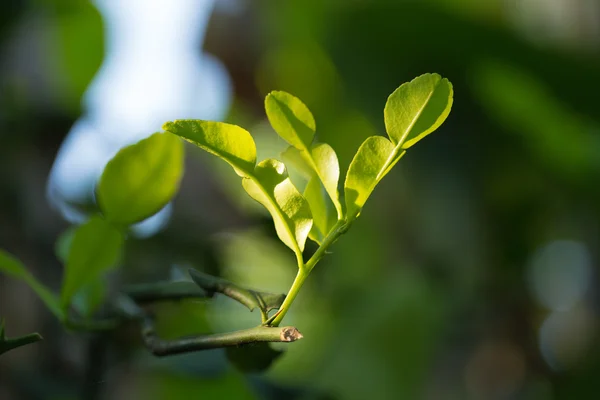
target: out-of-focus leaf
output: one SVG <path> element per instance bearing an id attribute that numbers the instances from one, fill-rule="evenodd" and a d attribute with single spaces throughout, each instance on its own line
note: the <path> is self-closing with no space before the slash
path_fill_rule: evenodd
<path id="1" fill-rule="evenodd" d="M 446 79 L 437 74 L 428 74 L 420 76 L 407 83 L 403 84 L 389 96 L 384 111 L 386 130 L 392 142 L 403 149 L 407 149 L 438 128 L 445 120 L 449 114 L 453 100 L 453 89 L 451 83 Z"/>
<path id="2" fill-rule="evenodd" d="M 431 367 L 435 359 L 435 346 L 439 344 L 441 334 L 440 329 L 447 323 L 442 298 L 437 294 L 425 277 L 396 268 L 397 273 L 388 275 L 384 281 L 379 283 L 378 289 L 365 294 L 360 304 L 340 316 L 336 332 L 346 332 L 345 336 L 336 335 L 336 349 L 323 358 L 322 373 L 314 380 L 325 389 L 332 392 L 335 398 L 354 399 L 374 398 L 381 399 L 426 399 Z M 357 319 L 369 322 L 357 325 Z M 362 366 L 357 370 L 356 365 Z"/>
<path id="3" fill-rule="evenodd" d="M 178 137 L 169 133 L 157 133 L 149 137 L 120 150 L 107 165 L 100 179 L 97 190 L 97 196 L 99 205 L 106 218 L 115 225 L 126 226 L 139 222 L 153 215 L 165 206 L 177 192 L 183 172 L 184 151 L 182 142 Z"/>
<path id="4" fill-rule="evenodd" d="M 104 301 L 106 294 L 106 283 L 101 279 L 97 279 L 83 286 L 76 294 L 73 299 L 73 304 L 80 314 L 86 317 L 91 317 L 96 310 Z M 55 252 L 59 260 L 64 264 L 66 264 L 77 227 L 71 226 L 60 235 L 55 244 Z"/>
<path id="5" fill-rule="evenodd" d="M 199 120 L 177 120 L 173 122 L 168 122 L 163 125 L 163 129 L 181 137 L 206 151 L 219 157 L 230 164 L 239 176 L 244 177 L 248 177 L 252 176 L 256 162 L 256 145 L 250 133 L 244 129 L 238 126 L 224 123 Z"/>
<path id="6" fill-rule="evenodd" d="M 266 371 L 273 363 L 278 358 L 284 353 L 283 351 L 274 349 L 269 343 L 261 342 L 242 346 L 225 348 L 226 354 L 229 361 L 239 370 L 246 373 L 257 373 Z"/>
<path id="7" fill-rule="evenodd" d="M 8 275 L 25 281 L 36 293 L 54 315 L 61 321 L 65 319 L 65 314 L 61 308 L 59 301 L 56 295 L 38 281 L 24 266 L 20 261 L 11 255 L 0 249 L 0 270 Z"/>
<path id="8" fill-rule="evenodd" d="M 328 144 L 313 144 L 316 129 L 314 119 L 309 109 L 297 98 L 288 93 L 280 91 L 273 91 L 265 98 L 265 107 L 268 119 L 277 133 L 292 146 L 299 151 L 304 163 L 322 182 L 326 191 L 338 212 L 338 217 L 342 217 L 342 210 L 338 192 L 339 170 L 339 165 L 336 153 Z"/>
<path id="9" fill-rule="evenodd" d="M 279 237 L 284 243 L 298 254 L 302 253 L 307 238 L 313 224 L 310 208 L 307 201 L 298 191 L 289 178 L 283 163 L 273 159 L 262 160 L 256 167 L 253 178 L 245 178 L 242 183 L 244 188 L 249 195 L 264 206 L 270 213 L 274 221 L 276 230 Z"/>
<path id="10" fill-rule="evenodd" d="M 39 333 L 32 333 L 24 336 L 12 338 L 7 338 L 5 334 L 4 321 L 3 319 L 0 319 L 0 355 L 11 350 L 30 344 L 34 343 L 43 339 Z"/>
<path id="11" fill-rule="evenodd" d="M 81 315 L 87 318 L 93 317 L 94 312 L 105 302 L 107 291 L 106 283 L 101 277 L 83 286 L 75 295 L 72 302 L 74 306 Z"/>
<path id="12" fill-rule="evenodd" d="M 101 65 L 104 54 L 104 32 L 102 18 L 97 8 L 89 2 L 73 1 L 51 1 L 46 4 L 53 9 L 49 14 L 53 18 L 51 39 L 56 40 L 55 46 L 57 55 L 56 65 L 60 78 L 58 84 L 63 85 L 57 91 L 68 110 L 78 112 L 81 105 L 81 97 Z"/>
<path id="13" fill-rule="evenodd" d="M 587 119 L 556 97 L 539 78 L 520 69 L 516 66 L 497 62 L 487 61 L 477 65 L 473 73 L 475 94 L 478 98 L 478 103 L 482 105 L 488 114 L 509 131 L 517 133 L 535 157 L 558 173 L 571 178 L 588 178 L 600 169 L 600 144 L 596 131 L 600 128 L 593 120 Z M 595 178 L 589 181 L 595 182 Z"/>
<path id="14" fill-rule="evenodd" d="M 78 227 L 74 235 L 67 260 L 61 295 L 61 305 L 64 310 L 68 307 L 74 295 L 85 286 L 98 279 L 105 272 L 115 267 L 120 257 L 124 238 L 123 233 L 117 229 L 100 216 L 94 216 L 84 224 Z"/>
<path id="15" fill-rule="evenodd" d="M 425 74 L 408 83 L 403 84 L 390 95 L 384 110 L 386 128 L 391 140 L 378 136 L 373 136 L 366 139 L 360 147 L 350 165 L 345 184 L 345 197 L 347 214 L 351 219 L 359 215 L 366 201 L 376 186 L 404 154 L 406 150 L 441 125 L 449 114 L 452 103 L 453 95 L 452 86 L 448 80 L 436 74 Z"/>
<path id="16" fill-rule="evenodd" d="M 66 264 L 74 235 L 76 230 L 76 226 L 71 226 L 61 233 L 55 243 L 55 253 L 58 259 L 64 264 Z"/>

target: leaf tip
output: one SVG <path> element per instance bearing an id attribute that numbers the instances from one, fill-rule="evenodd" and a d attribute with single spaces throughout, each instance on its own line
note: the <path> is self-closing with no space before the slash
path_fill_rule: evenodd
<path id="1" fill-rule="evenodd" d="M 165 131 L 169 132 L 172 127 L 178 121 L 168 121 L 164 123 L 163 124 L 161 128 L 164 132 Z"/>

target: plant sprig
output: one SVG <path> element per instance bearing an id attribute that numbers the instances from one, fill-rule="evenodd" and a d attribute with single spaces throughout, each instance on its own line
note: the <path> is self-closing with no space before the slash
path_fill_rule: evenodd
<path id="1" fill-rule="evenodd" d="M 266 115 L 277 134 L 291 145 L 281 156 L 304 174 L 309 181 L 304 195 L 300 194 L 289 179 L 284 163 L 271 159 L 262 161 L 253 169 L 256 158 L 256 145 L 248 132 L 234 125 L 197 120 L 178 120 L 163 124 L 163 130 L 178 135 L 228 162 L 243 179 L 243 185 L 249 195 L 265 206 L 272 215 L 279 239 L 295 252 L 298 263 L 297 275 L 280 310 L 265 323 L 277 327 L 289 309 L 309 274 L 333 243 L 348 230 L 361 211 L 376 186 L 406 152 L 412 146 L 440 126 L 448 116 L 453 102 L 453 89 L 449 81 L 437 74 L 424 74 L 402 85 L 389 96 L 384 111 L 386 130 L 390 139 L 380 136 L 372 136 L 365 140 L 351 162 L 344 185 L 345 210 L 339 199 L 338 183 L 340 173 L 337 155 L 330 145 L 315 141 L 316 127 L 314 118 L 307 106 L 291 94 L 280 91 L 271 92 L 265 99 Z M 301 255 L 307 235 L 320 245 L 315 254 L 305 263 Z M 336 220 L 329 217 L 328 205 L 332 205 L 337 214 Z M 245 170 L 240 163 L 240 158 L 246 162 Z M 261 166 L 269 167 L 264 173 Z"/>
<path id="2" fill-rule="evenodd" d="M 239 126 L 218 122 L 199 120 L 177 120 L 163 124 L 163 131 L 120 150 L 106 166 L 96 190 L 99 212 L 77 228 L 67 231 L 59 241 L 59 257 L 66 265 L 60 297 L 45 287 L 14 257 L 0 250 L 0 271 L 26 282 L 66 327 L 75 330 L 114 329 L 123 318 L 141 320 L 143 341 L 154 354 L 161 355 L 257 342 L 283 341 L 290 342 L 302 337 L 295 327 L 278 328 L 310 273 L 340 236 L 350 228 L 377 185 L 412 146 L 439 127 L 449 115 L 453 100 L 453 88 L 449 81 L 437 74 L 424 74 L 402 85 L 389 96 L 383 111 L 387 136 L 371 136 L 362 143 L 350 164 L 343 186 L 343 202 L 339 191 L 340 171 L 337 154 L 329 144 L 317 141 L 315 120 L 309 109 L 301 100 L 286 92 L 272 91 L 265 99 L 266 114 L 275 132 L 290 145 L 281 155 L 283 162 L 276 159 L 257 160 L 256 145 L 250 133 Z M 177 193 L 183 172 L 184 150 L 179 137 L 228 162 L 240 178 L 247 194 L 265 207 L 272 217 L 278 237 L 296 256 L 298 272 L 286 296 L 260 292 L 194 271 L 190 273 L 197 286 L 190 282 L 149 284 L 127 289 L 118 299 L 116 317 L 98 321 L 91 318 L 99 305 L 107 302 L 103 279 L 108 271 L 118 266 L 129 228 L 161 210 Z M 261 324 L 257 327 L 235 332 L 199 336 L 179 341 L 163 341 L 155 335 L 152 317 L 137 304 L 156 301 L 211 297 L 216 292 L 222 293 L 252 309 L 260 308 Z M 303 194 L 290 181 L 285 163 L 298 170 L 308 181 Z M 308 238 L 319 246 L 311 258 L 304 262 L 303 252 Z M 83 318 L 72 318 L 73 307 Z M 37 339 L 32 336 L 24 338 L 23 343 Z M 269 318 L 269 310 L 279 310 Z"/>

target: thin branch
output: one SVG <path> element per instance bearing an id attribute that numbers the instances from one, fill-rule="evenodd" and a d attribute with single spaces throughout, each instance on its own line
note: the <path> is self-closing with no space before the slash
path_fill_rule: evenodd
<path id="1" fill-rule="evenodd" d="M 18 337 L 12 338 L 7 338 L 5 335 L 4 320 L 0 318 L 0 355 L 4 353 L 19 347 L 34 343 L 43 339 L 39 333 L 33 333 L 26 335 Z"/>
<path id="2" fill-rule="evenodd" d="M 258 291 L 251 289 L 245 288 L 227 280 L 209 275 L 193 269 L 189 269 L 189 273 L 195 283 L 203 289 L 211 298 L 216 292 L 221 293 L 235 300 L 244 305 L 251 311 L 258 307 L 260 311 L 262 323 L 265 324 L 268 319 L 268 315 L 269 311 L 279 308 L 286 298 L 285 294 L 280 294 Z"/>
<path id="3" fill-rule="evenodd" d="M 142 337 L 145 345 L 155 356 L 165 356 L 210 349 L 244 345 L 247 344 L 261 342 L 293 342 L 302 338 L 302 334 L 294 327 L 272 327 L 260 326 L 244 330 L 232 332 L 207 335 L 202 335 L 172 340 L 166 340 L 159 338 L 155 331 L 154 323 L 151 317 L 146 317 L 142 323 Z"/>

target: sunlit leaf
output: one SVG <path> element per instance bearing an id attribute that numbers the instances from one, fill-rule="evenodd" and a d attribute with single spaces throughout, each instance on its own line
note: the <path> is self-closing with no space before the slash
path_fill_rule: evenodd
<path id="1" fill-rule="evenodd" d="M 183 172 L 184 151 L 182 142 L 177 136 L 167 133 L 158 133 L 120 150 L 107 165 L 103 173 L 97 188 L 97 197 L 99 205 L 106 218 L 114 224 L 124 226 L 130 225 L 141 221 L 155 214 L 167 204 L 177 192 Z"/>
<path id="2" fill-rule="evenodd" d="M 320 244 L 335 225 L 337 217 L 333 205 L 328 197 L 320 180 L 315 176 L 309 180 L 303 194 L 310 206 L 313 219 L 313 225 L 309 234 L 309 238 Z"/>
<path id="3" fill-rule="evenodd" d="M 389 96 L 384 111 L 386 130 L 392 142 L 403 149 L 407 149 L 440 126 L 448 116 L 453 102 L 453 89 L 451 83 L 446 79 L 437 74 L 424 74 L 402 85 Z"/>
<path id="4" fill-rule="evenodd" d="M 303 194 L 309 204 L 314 222 L 313 226 L 310 232 L 309 237 L 319 244 L 329 232 L 334 225 L 338 217 L 334 205 L 321 180 L 304 155 L 307 154 L 290 145 L 282 154 L 282 157 L 287 164 L 290 165 L 304 176 L 308 182 Z M 312 147 L 313 160 L 318 164 L 320 170 L 329 171 L 325 176 L 332 180 L 330 183 L 336 186 L 339 178 L 339 168 L 336 154 L 332 148 L 326 144 L 317 144 Z"/>
<path id="5" fill-rule="evenodd" d="M 408 83 L 403 84 L 390 95 L 384 109 L 386 128 L 391 140 L 380 136 L 373 136 L 366 139 L 360 147 L 350 165 L 344 186 L 347 215 L 351 218 L 358 216 L 365 203 L 375 187 L 405 153 L 407 149 L 440 126 L 449 114 L 453 95 L 452 86 L 448 80 L 442 78 L 437 74 L 425 74 Z"/>
<path id="6" fill-rule="evenodd" d="M 307 180 L 310 180 L 315 174 L 313 168 L 307 163 L 306 159 L 303 155 L 302 151 L 290 145 L 286 150 L 281 153 L 281 157 L 284 162 L 286 166 L 291 167 L 301 174 L 301 176 Z"/>
<path id="7" fill-rule="evenodd" d="M 345 183 L 345 198 L 348 216 L 357 216 L 370 195 L 376 186 L 390 168 L 406 151 L 401 152 L 399 157 L 397 157 L 393 160 L 395 148 L 393 144 L 386 138 L 379 136 L 373 136 L 366 139 L 359 149 L 350 165 Z"/>
<path id="8" fill-rule="evenodd" d="M 45 304 L 52 313 L 60 320 L 64 320 L 65 315 L 62 309 L 61 309 L 59 301 L 56 295 L 38 281 L 24 266 L 20 261 L 11 255 L 0 249 L 0 271 L 8 275 L 26 282 L 34 291 Z"/>
<path id="9" fill-rule="evenodd" d="M 98 279 L 102 274 L 116 266 L 121 254 L 124 238 L 123 233 L 99 216 L 94 216 L 84 224 L 78 227 L 74 235 L 67 260 L 61 294 L 61 305 L 65 310 L 69 305 L 74 295 L 85 286 Z"/>
<path id="10" fill-rule="evenodd" d="M 252 137 L 249 132 L 238 126 L 220 122 L 215 122 L 199 120 L 176 120 L 173 122 L 168 122 L 163 125 L 164 130 L 179 136 L 196 145 L 204 150 L 221 158 L 227 162 L 233 167 L 237 174 L 243 177 L 252 176 L 256 162 L 256 146 Z"/>
<path id="11" fill-rule="evenodd" d="M 329 145 L 313 143 L 315 132 L 315 121 L 309 109 L 297 98 L 288 93 L 280 91 L 273 91 L 265 98 L 265 107 L 268 119 L 277 133 L 293 147 L 299 150 L 306 166 L 316 174 L 323 184 L 340 217 L 342 216 L 342 209 L 339 200 L 338 186 L 339 176 L 339 165 L 336 153 Z"/>
<path id="12" fill-rule="evenodd" d="M 298 254 L 302 252 L 309 232 L 312 225 L 312 218 L 310 208 L 307 201 L 298 191 L 289 178 L 283 163 L 273 159 L 266 159 L 257 165 L 252 178 L 245 178 L 242 183 L 244 188 L 249 195 L 264 206 L 270 213 L 274 221 L 277 233 L 282 242 Z"/>
<path id="13" fill-rule="evenodd" d="M 304 245 L 312 224 L 310 209 L 306 201 L 292 183 L 287 174 L 285 167 L 281 162 L 271 159 L 265 160 L 255 166 L 256 160 L 256 148 L 254 140 L 247 131 L 237 126 L 219 122 L 213 122 L 198 120 L 178 120 L 173 122 L 168 122 L 163 125 L 163 129 L 178 135 L 228 162 L 243 179 L 243 186 L 250 196 L 267 208 L 273 218 L 279 238 L 298 255 L 303 251 Z"/>

